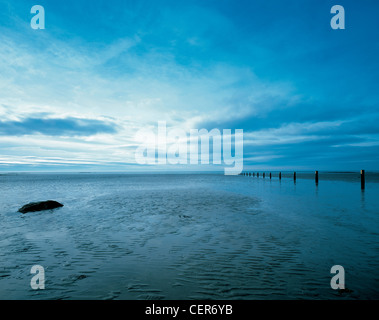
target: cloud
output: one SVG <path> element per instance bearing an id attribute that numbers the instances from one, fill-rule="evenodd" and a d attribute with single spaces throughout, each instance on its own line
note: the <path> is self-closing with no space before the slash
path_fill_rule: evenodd
<path id="1" fill-rule="evenodd" d="M 208 129 L 219 128 L 244 129 L 246 164 L 288 165 L 320 163 L 326 159 L 372 159 L 376 162 L 378 155 L 378 99 L 375 80 L 378 74 L 378 48 L 371 39 L 376 39 L 379 21 L 363 2 L 349 6 L 351 28 L 336 34 L 329 27 L 330 6 L 313 3 L 300 6 L 294 1 L 284 4 L 279 1 L 265 2 L 243 1 L 238 5 L 231 1 L 206 2 L 197 0 L 185 4 L 175 1 L 116 1 L 90 6 L 84 1 L 72 0 L 50 3 L 47 9 L 47 29 L 39 33 L 29 27 L 29 1 L 0 0 L 3 8 L 0 12 L 0 150 L 4 163 L 9 162 L 46 165 L 52 163 L 99 164 L 133 162 L 136 143 L 133 139 L 135 132 L 144 127 L 155 127 L 158 121 L 166 121 L 169 127 Z"/>
<path id="2" fill-rule="evenodd" d="M 61 118 L 27 118 L 16 121 L 0 121 L 0 135 L 9 136 L 13 136 L 32 135 L 39 134 L 51 136 L 89 136 L 104 133 L 113 134 L 117 132 L 116 128 L 114 123 L 107 122 L 95 119 L 67 118 L 59 119 Z"/>

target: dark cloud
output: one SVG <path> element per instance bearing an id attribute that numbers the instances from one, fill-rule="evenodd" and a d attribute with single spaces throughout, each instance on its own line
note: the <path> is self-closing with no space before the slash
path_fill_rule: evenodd
<path id="1" fill-rule="evenodd" d="M 68 117 L 63 119 L 55 118 L 28 118 L 17 121 L 0 121 L 0 135 L 11 136 L 17 136 L 39 134 L 53 136 L 89 136 L 101 133 L 107 133 L 111 134 L 117 132 L 116 127 L 114 123 L 93 119 L 85 119 Z"/>

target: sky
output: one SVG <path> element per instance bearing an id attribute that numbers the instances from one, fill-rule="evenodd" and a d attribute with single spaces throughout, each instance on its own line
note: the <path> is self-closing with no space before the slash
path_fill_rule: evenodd
<path id="1" fill-rule="evenodd" d="M 243 129 L 243 157 L 245 170 L 379 170 L 379 1 L 315 0 L 232 0 L 160 0 L 106 1 L 0 0 L 0 171 L 8 172 L 29 171 L 120 171 L 131 172 L 156 170 L 177 171 L 184 170 L 200 171 L 221 169 L 216 165 L 142 165 L 135 162 L 135 150 L 144 142 L 135 138 L 138 130 L 156 130 L 158 121 L 164 121 L 168 128 L 180 128 L 188 132 L 192 129 Z M 330 11 L 335 4 L 345 8 L 345 29 L 332 30 L 330 22 L 334 15 Z M 34 15 L 30 12 L 33 5 L 42 5 L 45 11 L 45 29 L 32 29 L 30 22 Z"/>

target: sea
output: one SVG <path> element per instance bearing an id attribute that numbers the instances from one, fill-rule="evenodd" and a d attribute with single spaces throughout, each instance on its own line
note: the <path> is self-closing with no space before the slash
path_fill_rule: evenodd
<path id="1" fill-rule="evenodd" d="M 289 171 L 279 180 L 277 173 L 256 176 L 227 176 L 215 173 L 193 174 L 63 173 L 0 173 L 0 299 L 31 300 L 114 300 L 219 300 L 325 300 L 346 300 L 379 299 L 379 174 L 367 172 L 365 188 L 361 189 L 359 172 L 320 172 L 317 186 L 312 172 L 299 172 L 295 180 Z M 17 211 L 26 203 L 46 200 L 60 201 L 64 206 L 56 209 L 23 214 Z M 33 289 L 32 284 L 38 272 L 31 272 L 34 265 L 44 269 L 44 289 Z M 345 290 L 333 289 L 331 284 L 338 274 Z M 333 266 L 341 266 L 339 273 L 332 271 Z"/>

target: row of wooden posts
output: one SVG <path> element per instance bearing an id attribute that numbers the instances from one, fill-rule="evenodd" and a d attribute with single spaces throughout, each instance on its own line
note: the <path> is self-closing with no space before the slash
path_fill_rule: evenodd
<path id="1" fill-rule="evenodd" d="M 361 170 L 360 172 L 361 182 L 361 189 L 365 189 L 365 170 Z M 259 179 L 259 172 L 255 173 L 256 172 L 250 173 L 252 172 L 244 172 L 240 174 L 246 176 L 251 176 L 255 177 L 255 174 Z M 316 185 L 318 185 L 319 179 L 319 171 L 315 171 L 315 181 Z M 296 181 L 296 172 L 294 172 L 293 175 L 293 180 Z M 279 180 L 283 179 L 282 178 L 282 174 L 283 173 L 279 172 Z M 270 171 L 269 176 L 269 178 L 272 179 L 272 174 Z M 265 172 L 263 172 L 263 178 L 265 178 Z"/>

